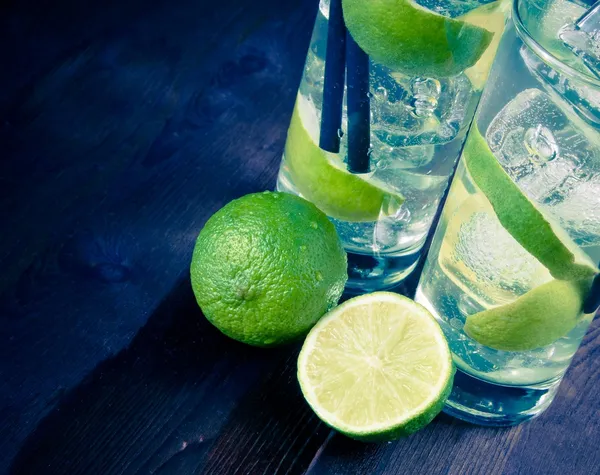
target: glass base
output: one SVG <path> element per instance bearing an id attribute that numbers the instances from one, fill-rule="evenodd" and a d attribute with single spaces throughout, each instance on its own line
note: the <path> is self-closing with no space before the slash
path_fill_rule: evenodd
<path id="1" fill-rule="evenodd" d="M 348 244 L 342 239 L 348 258 L 348 280 L 346 286 L 346 291 L 351 294 L 360 294 L 393 288 L 410 275 L 417 265 L 420 257 L 424 239 L 420 242 L 399 253 L 389 254 L 376 254 L 372 252 L 362 253 L 350 248 Z M 286 172 L 283 168 L 278 175 L 276 190 L 299 195 Z M 343 234 L 338 227 L 338 233 Z"/>
<path id="2" fill-rule="evenodd" d="M 409 275 L 416 267 L 420 257 L 420 247 L 419 251 L 404 255 L 398 256 L 385 256 L 370 254 L 359 254 L 351 251 L 347 251 L 348 259 L 348 280 L 346 284 L 346 291 L 352 294 L 359 294 L 388 289 L 397 285 Z"/>
<path id="3" fill-rule="evenodd" d="M 501 427 L 515 425 L 533 418 L 539 415 L 550 405 L 556 394 L 562 378 L 554 379 L 548 382 L 529 386 L 507 386 L 487 382 L 469 375 L 457 368 L 455 376 L 453 389 L 444 409 L 445 413 L 468 422 L 480 425 Z"/>

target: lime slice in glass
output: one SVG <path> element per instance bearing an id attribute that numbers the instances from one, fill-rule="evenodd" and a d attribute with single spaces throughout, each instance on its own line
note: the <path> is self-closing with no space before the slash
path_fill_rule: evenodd
<path id="1" fill-rule="evenodd" d="M 424 307 L 405 297 L 390 292 L 377 292 L 350 299 L 330 312 L 311 330 L 304 344 L 298 360 L 298 377 L 302 391 L 308 403 L 322 420 L 335 429 L 355 439 L 369 441 L 386 441 L 413 433 L 428 424 L 441 410 L 451 390 L 454 370 L 448 345 L 440 328 L 434 318 Z"/>
<path id="2" fill-rule="evenodd" d="M 493 33 L 484 28 L 456 19 L 448 18 L 427 9 L 409 0 L 342 0 L 344 18 L 349 32 L 360 47 L 374 60 L 393 70 L 409 75 L 416 75 L 424 77 L 446 77 L 455 75 L 472 66 L 478 61 L 492 40 Z"/>
<path id="3" fill-rule="evenodd" d="M 375 221 L 381 216 L 392 215 L 397 211 L 404 200 L 401 194 L 386 189 L 384 184 L 367 176 L 361 176 L 349 173 L 345 168 L 338 154 L 328 153 L 317 146 L 318 127 L 314 106 L 306 99 L 299 95 L 294 110 L 285 147 L 285 161 L 289 168 L 289 174 L 295 186 L 302 196 L 313 203 L 330 217 L 346 221 L 355 222 Z"/>
<path id="4" fill-rule="evenodd" d="M 578 323 L 582 315 L 583 302 L 589 291 L 591 284 L 591 279 L 580 281 L 566 281 L 554 280 L 533 289 L 511 303 L 477 313 L 467 317 L 464 329 L 469 336 L 485 346 L 503 351 L 528 351 L 545 346 L 568 334 Z"/>
<path id="5" fill-rule="evenodd" d="M 463 153 L 467 169 L 474 182 L 486 197 L 503 227 L 512 235 L 515 240 L 549 270 L 554 278 L 564 280 L 580 280 L 588 278 L 597 273 L 598 269 L 588 256 L 577 246 L 563 229 L 549 218 L 541 213 L 536 206 L 516 185 L 498 162 L 474 122 L 471 128 Z"/>

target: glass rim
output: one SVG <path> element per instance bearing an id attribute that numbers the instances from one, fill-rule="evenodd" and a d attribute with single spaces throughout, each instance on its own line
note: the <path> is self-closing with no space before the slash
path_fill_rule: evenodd
<path id="1" fill-rule="evenodd" d="M 523 42 L 543 61 L 557 71 L 595 88 L 600 88 L 600 79 L 595 78 L 591 73 L 587 74 L 572 67 L 565 63 L 547 50 L 536 40 L 533 37 L 523 22 L 519 13 L 519 6 L 524 0 L 513 0 L 512 15 L 512 20 L 518 35 Z"/>

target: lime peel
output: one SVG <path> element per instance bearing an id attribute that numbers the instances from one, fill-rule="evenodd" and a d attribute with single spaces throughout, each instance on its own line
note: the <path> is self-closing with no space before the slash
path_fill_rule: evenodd
<path id="1" fill-rule="evenodd" d="M 273 346 L 289 342 L 304 336 L 323 314 L 336 305 L 343 291 L 347 278 L 347 263 L 346 254 L 333 225 L 322 212 L 303 198 L 287 193 L 265 192 L 251 194 L 230 202 L 218 211 L 207 221 L 196 242 L 190 269 L 192 288 L 198 303 L 207 319 L 224 334 L 239 341 L 256 346 Z"/>
<path id="2" fill-rule="evenodd" d="M 569 333 L 580 321 L 583 304 L 591 286 L 591 279 L 580 281 L 568 281 L 554 280 L 536 287 L 509 304 L 483 311 L 467 317 L 464 329 L 466 334 L 481 344 L 497 350 L 510 351 L 527 351 L 546 346 Z"/>
<path id="3" fill-rule="evenodd" d="M 492 40 L 493 34 L 487 30 L 456 19 L 448 18 L 429 10 L 409 0 L 342 0 L 343 13 L 347 28 L 355 41 L 372 59 L 391 69 L 410 75 L 418 75 L 424 77 L 447 77 L 456 75 L 475 64 L 482 55 Z"/>
<path id="4" fill-rule="evenodd" d="M 471 128 L 463 153 L 467 169 L 472 179 L 488 200 L 502 226 L 514 237 L 517 242 L 544 265 L 556 279 L 567 280 L 581 280 L 592 276 L 599 271 L 591 260 L 577 246 L 560 226 L 553 223 L 538 210 L 534 203 L 525 196 L 498 162 L 474 122 Z"/>
<path id="5" fill-rule="evenodd" d="M 382 215 L 387 216 L 396 213 L 404 200 L 401 194 L 386 190 L 383 185 L 373 180 L 368 181 L 343 169 L 343 165 L 338 155 L 329 153 L 319 148 L 302 122 L 316 115 L 306 100 L 299 95 L 292 116 L 285 148 L 285 162 L 289 168 L 289 172 L 295 186 L 301 195 L 313 203 L 330 217 L 351 222 L 364 222 L 375 221 Z"/>

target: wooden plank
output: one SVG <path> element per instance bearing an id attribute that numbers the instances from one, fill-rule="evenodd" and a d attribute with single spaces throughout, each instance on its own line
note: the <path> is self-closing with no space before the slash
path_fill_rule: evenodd
<path id="1" fill-rule="evenodd" d="M 184 0 L 80 5 L 76 2 L 35 6 L 46 18 L 31 13 L 32 4 L 13 4 L 8 23 L 25 27 L 5 31 L 14 46 L 24 36 L 33 35 L 23 47 L 25 54 L 49 35 L 54 38 L 41 59 L 31 55 L 31 69 L 16 75 L 1 139 L 6 153 L 0 165 L 0 213 L 4 216 L 0 260 L 4 270 L 0 290 L 0 376 L 0 472 L 4 471 L 18 450 L 15 472 L 64 473 L 129 473 L 134 470 L 169 470 L 171 457 L 183 466 L 205 457 L 204 440 L 212 440 L 247 390 L 262 381 L 272 362 L 263 353 L 237 349 L 206 324 L 186 289 L 186 274 L 195 238 L 205 220 L 226 202 L 245 193 L 273 187 L 316 9 L 314 3 L 262 1 L 248 5 L 229 0 L 217 4 Z M 182 349 L 169 346 L 169 321 L 196 336 L 200 346 L 206 330 L 210 343 L 204 350 L 185 339 Z M 182 311 L 175 321 L 168 308 Z M 98 24 L 88 17 L 98 12 Z M 39 420 L 51 414 L 38 428 Z"/>
<path id="2" fill-rule="evenodd" d="M 542 475 L 568 473 L 582 475 L 599 473 L 600 453 L 596 446 L 600 436 L 598 424 L 600 396 L 597 383 L 600 376 L 600 366 L 595 358 L 600 350 L 600 322 L 596 319 L 565 378 L 553 403 L 548 410 L 536 419 L 512 428 L 488 428 L 471 425 L 442 414 L 423 430 L 407 438 L 390 444 L 376 445 L 360 444 L 339 435 L 334 436 L 314 462 L 310 474 L 338 475 L 363 473 L 378 474 L 413 473 L 418 474 L 475 474 L 488 475 L 513 474 Z"/>
<path id="3" fill-rule="evenodd" d="M 0 115 L 0 212 L 4 223 L 0 239 L 0 402 L 0 473 L 79 474 L 311 473 L 322 474 L 402 473 L 501 474 L 598 473 L 598 366 L 595 362 L 600 335 L 600 325 L 596 321 L 550 409 L 537 420 L 509 430 L 475 427 L 443 415 L 423 431 L 393 444 L 361 444 L 337 435 L 320 423 L 304 402 L 294 375 L 298 346 L 272 350 L 253 349 L 227 339 L 206 322 L 195 303 L 186 274 L 195 237 L 205 220 L 226 202 L 245 193 L 273 187 L 316 9 L 316 2 L 260 0 L 252 3 L 149 0 L 93 2 L 27 0 L 3 4 L 0 16 Z M 413 278 L 398 290 L 411 294 L 417 281 Z"/>

